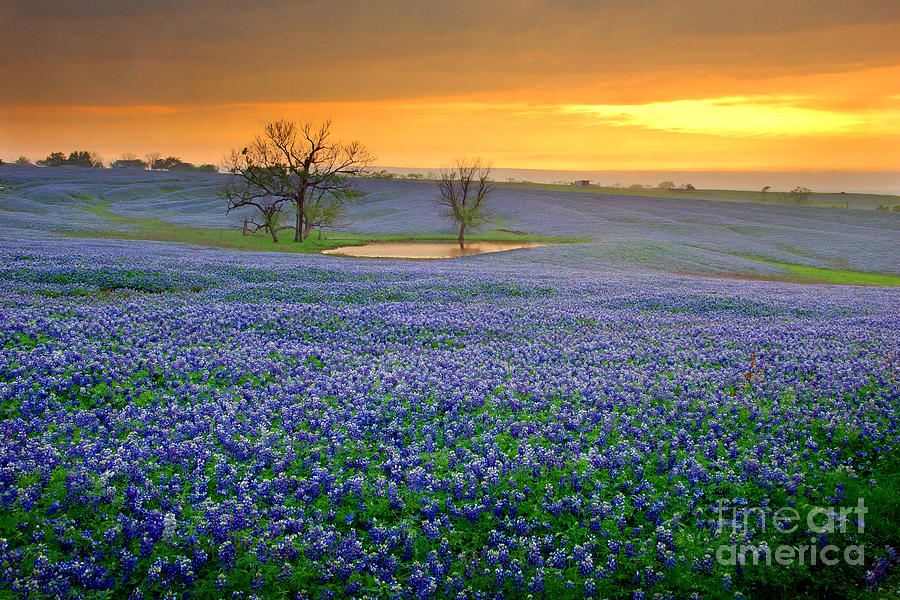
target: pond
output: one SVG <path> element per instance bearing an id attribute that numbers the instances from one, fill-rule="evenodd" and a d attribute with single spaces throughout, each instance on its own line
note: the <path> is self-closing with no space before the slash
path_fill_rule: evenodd
<path id="1" fill-rule="evenodd" d="M 467 243 L 461 248 L 457 242 L 375 242 L 359 246 L 347 246 L 322 251 L 325 254 L 354 257 L 377 258 L 422 259 L 443 259 L 535 247 L 543 245 L 534 243 L 474 241 Z"/>

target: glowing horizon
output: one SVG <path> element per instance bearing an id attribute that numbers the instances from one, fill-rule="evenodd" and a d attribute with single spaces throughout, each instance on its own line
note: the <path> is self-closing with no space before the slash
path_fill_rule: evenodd
<path id="1" fill-rule="evenodd" d="M 736 2 L 716 13 L 701 10 L 702 3 L 684 2 L 681 11 L 664 2 L 605 7 L 573 2 L 560 6 L 529 0 L 518 14 L 506 1 L 494 0 L 455 13 L 439 3 L 425 3 L 413 14 L 391 1 L 378 10 L 358 7 L 344 20 L 336 18 L 341 1 L 236 10 L 209 15 L 203 2 L 184 7 L 102 2 L 76 13 L 51 0 L 13 1 L 7 13 L 0 12 L 0 51 L 15 58 L 0 65 L 0 77 L 16 84 L 0 88 L 0 158 L 10 161 L 23 154 L 34 161 L 54 151 L 94 150 L 109 161 L 125 153 L 159 152 L 197 163 L 218 163 L 229 150 L 244 144 L 268 122 L 281 118 L 318 121 L 331 117 L 338 135 L 360 140 L 376 154 L 379 164 L 420 168 L 440 167 L 456 157 L 480 155 L 502 168 L 570 170 L 893 170 L 900 164 L 900 48 L 892 41 L 900 37 L 900 9 L 869 1 L 852 8 L 779 5 L 754 10 Z M 303 61 L 302 49 L 287 43 L 285 59 L 260 64 L 253 55 L 269 56 L 278 45 L 267 36 L 248 37 L 246 51 L 230 57 L 226 51 L 235 30 L 288 32 L 281 20 L 302 15 L 318 25 L 307 32 L 325 54 L 315 62 Z M 541 20 L 553 8 L 563 11 L 572 21 Z"/>

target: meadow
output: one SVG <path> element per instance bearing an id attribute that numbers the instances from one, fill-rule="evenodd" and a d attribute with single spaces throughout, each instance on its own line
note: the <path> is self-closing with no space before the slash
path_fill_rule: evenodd
<path id="1" fill-rule="evenodd" d="M 565 242 L 529 252 L 529 260 L 606 272 L 640 271 L 795 281 L 853 283 L 856 273 L 864 285 L 874 275 L 883 275 L 881 285 L 900 274 L 900 259 L 895 249 L 900 240 L 900 212 L 872 210 L 874 205 L 900 203 L 897 196 L 868 196 L 867 208 L 847 209 L 757 203 L 750 192 L 666 192 L 584 188 L 531 184 L 498 184 L 491 200 L 491 222 L 471 238 L 504 241 Z M 455 231 L 435 207 L 436 185 L 427 181 L 360 179 L 357 186 L 365 194 L 350 208 L 343 228 L 327 231 L 321 244 L 315 232 L 307 244 L 273 243 L 264 236 L 241 236 L 241 213 L 225 215 L 223 199 L 218 195 L 224 175 L 68 168 L 47 169 L 9 166 L 0 167 L 0 228 L 30 236 L 36 230 L 67 236 L 144 239 L 199 244 L 233 249 L 315 253 L 329 247 L 372 240 L 426 239 L 455 240 Z M 704 194 L 714 194 L 718 200 L 703 199 Z"/>
<path id="2" fill-rule="evenodd" d="M 492 235 L 552 238 L 562 243 L 499 254 L 429 262 L 351 259 L 304 253 L 234 251 L 180 240 L 122 239 L 153 221 L 213 232 L 231 227 L 211 194 L 217 176 L 101 172 L 9 168 L 0 176 L 0 597 L 33 598 L 748 598 L 897 597 L 900 530 L 900 302 L 896 248 L 899 215 L 870 211 L 588 195 L 539 190 L 498 193 Z M 448 235 L 434 215 L 413 202 L 426 196 L 421 182 L 370 181 L 344 236 Z M 864 547 L 863 561 L 775 564 L 771 559 L 780 548 Z M 785 507 L 817 517 L 788 532 L 771 526 L 776 512 Z M 863 273 L 868 285 L 801 285 L 777 279 L 854 278 Z M 721 560 L 721 547 L 752 545 L 763 559 Z M 727 517 L 749 507 L 759 512 L 750 520 Z M 861 500 L 869 512 L 853 516 Z"/>

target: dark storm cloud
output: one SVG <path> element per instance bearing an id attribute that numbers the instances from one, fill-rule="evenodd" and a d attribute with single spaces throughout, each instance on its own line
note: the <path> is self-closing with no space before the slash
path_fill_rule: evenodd
<path id="1" fill-rule="evenodd" d="M 897 63 L 900 14 L 899 2 L 700 2 L 627 1 L 593 2 L 585 0 L 450 3 L 442 0 L 367 2 L 346 0 L 294 2 L 199 1 L 124 2 L 108 0 L 84 3 L 8 0 L 0 8 L 0 81 L 0 102 L 8 104 L 239 102 L 277 100 L 329 100 L 403 97 L 559 85 L 652 72 L 687 71 L 736 77 L 817 72 Z"/>

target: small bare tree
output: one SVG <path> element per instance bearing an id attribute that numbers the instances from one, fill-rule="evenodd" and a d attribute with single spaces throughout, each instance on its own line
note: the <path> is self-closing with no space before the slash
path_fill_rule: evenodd
<path id="1" fill-rule="evenodd" d="M 463 247 L 466 228 L 478 228 L 488 219 L 489 215 L 484 205 L 485 199 L 494 188 L 488 183 L 492 167 L 477 157 L 473 160 L 456 159 L 452 167 L 441 172 L 438 183 L 440 195 L 437 203 L 445 208 L 445 216 L 449 217 L 454 223 L 459 225 L 458 244 Z"/>
<path id="2" fill-rule="evenodd" d="M 791 190 L 789 194 L 790 201 L 794 204 L 802 206 L 807 204 L 812 193 L 810 189 L 802 186 L 798 186 Z"/>
<path id="3" fill-rule="evenodd" d="M 144 159 L 147 163 L 150 170 L 152 170 L 157 167 L 157 164 L 161 157 L 161 154 L 158 152 L 149 152 L 144 155 Z"/>
<path id="4" fill-rule="evenodd" d="M 282 119 L 267 125 L 263 135 L 258 136 L 240 152 L 234 150 L 226 160 L 226 165 L 232 175 L 225 192 L 231 210 L 233 198 L 244 206 L 255 206 L 258 199 L 265 198 L 281 207 L 284 203 L 291 203 L 295 210 L 295 225 L 279 229 L 294 228 L 294 242 L 301 242 L 310 228 L 306 227 L 306 203 L 327 197 L 329 202 L 342 202 L 357 195 L 349 177 L 363 173 L 374 161 L 372 154 L 358 141 L 346 143 L 331 139 L 331 121 L 326 121 L 317 128 L 307 122 L 296 124 Z"/>
<path id="5" fill-rule="evenodd" d="M 243 225 L 243 231 L 245 235 L 251 231 L 264 231 L 272 236 L 273 242 L 278 243 L 278 231 L 286 229 L 293 229 L 293 227 L 282 225 L 284 218 L 283 205 L 286 200 L 273 197 L 267 194 L 256 196 L 252 195 L 246 188 L 236 187 L 226 185 L 224 194 L 228 201 L 227 213 L 243 207 L 252 207 L 256 209 L 258 216 L 245 218 Z"/>

